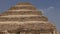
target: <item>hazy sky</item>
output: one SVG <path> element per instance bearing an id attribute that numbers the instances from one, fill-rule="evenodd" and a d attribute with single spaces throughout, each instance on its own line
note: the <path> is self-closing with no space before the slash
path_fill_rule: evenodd
<path id="1" fill-rule="evenodd" d="M 59 32 L 60 30 L 60 0 L 0 0 L 0 13 L 6 11 L 9 7 L 13 6 L 19 2 L 30 2 L 32 4 L 38 9 L 43 11 L 45 16 L 47 16 L 49 20 L 55 24 Z"/>

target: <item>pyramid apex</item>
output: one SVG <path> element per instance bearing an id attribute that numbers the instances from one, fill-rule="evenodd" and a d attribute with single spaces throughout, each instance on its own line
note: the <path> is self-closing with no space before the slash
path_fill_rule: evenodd
<path id="1" fill-rule="evenodd" d="M 27 2 L 21 2 L 17 3 L 17 5 L 31 5 L 31 3 Z"/>

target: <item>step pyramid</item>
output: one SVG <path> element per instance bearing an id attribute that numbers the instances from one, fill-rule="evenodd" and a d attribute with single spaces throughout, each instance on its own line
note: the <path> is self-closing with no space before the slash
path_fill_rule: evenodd
<path id="1" fill-rule="evenodd" d="M 42 11 L 36 10 L 38 9 L 31 4 L 27 2 L 22 2 L 20 3 L 19 3 L 14 6 L 13 6 L 6 11 L 1 14 L 0 17 L 0 25 L 1 23 L 0 27 L 0 31 L 2 31 L 6 30 L 10 32 L 13 32 L 24 31 L 37 30 L 42 30 L 46 31 L 44 30 L 48 31 L 52 31 L 56 29 L 56 27 L 52 24 L 50 23 L 47 17 L 42 14 Z"/>

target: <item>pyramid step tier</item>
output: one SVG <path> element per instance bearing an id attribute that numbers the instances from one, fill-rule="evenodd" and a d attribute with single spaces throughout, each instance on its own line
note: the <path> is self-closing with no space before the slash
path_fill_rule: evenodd
<path id="1" fill-rule="evenodd" d="M 47 18 L 43 16 L 33 16 L 31 17 L 0 17 L 0 21 L 48 21 L 48 18 Z"/>
<path id="2" fill-rule="evenodd" d="M 14 10 L 23 9 L 27 9 L 30 10 L 28 9 L 32 10 L 36 10 L 36 8 L 32 6 L 25 6 L 27 5 L 23 6 L 17 6 L 19 5 L 15 6 L 12 7 L 8 9 L 10 10 Z"/>
<path id="3" fill-rule="evenodd" d="M 26 31 L 27 30 L 27 32 L 33 30 L 32 32 L 37 31 L 38 32 L 38 31 L 41 31 L 41 32 L 49 32 L 51 31 L 54 30 L 55 27 L 49 23 L 47 23 L 45 24 L 45 23 L 30 23 L 31 24 L 27 23 L 27 24 L 23 24 L 23 25 L 17 25 L 17 24 L 1 24 L 0 27 L 1 30 L 0 31 L 4 30 L 3 31 L 7 29 L 9 32 L 13 32 L 13 33 L 18 31 Z M 37 30 L 38 30 L 38 31 Z M 42 31 L 41 31 L 42 30 Z"/>
<path id="4" fill-rule="evenodd" d="M 17 4 L 15 5 L 33 5 L 28 2 L 20 2 Z"/>
<path id="5" fill-rule="evenodd" d="M 43 14 L 39 11 L 9 11 L 2 13 L 2 15 L 41 15 Z"/>

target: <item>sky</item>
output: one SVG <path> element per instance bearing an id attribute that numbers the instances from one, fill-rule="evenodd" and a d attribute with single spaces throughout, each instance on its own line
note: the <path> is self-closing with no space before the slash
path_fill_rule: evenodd
<path id="1" fill-rule="evenodd" d="M 10 8 L 10 7 L 15 5 L 19 2 L 29 2 L 30 3 L 38 9 L 42 11 L 44 15 L 48 17 L 49 21 L 55 24 L 58 31 L 60 31 L 60 0 L 0 0 L 0 13 L 1 13 L 5 11 Z"/>

